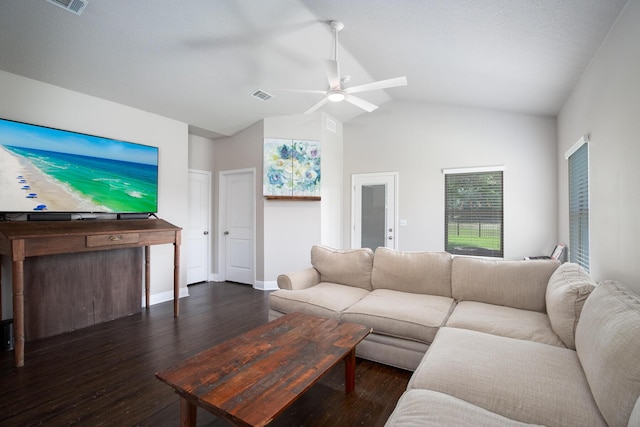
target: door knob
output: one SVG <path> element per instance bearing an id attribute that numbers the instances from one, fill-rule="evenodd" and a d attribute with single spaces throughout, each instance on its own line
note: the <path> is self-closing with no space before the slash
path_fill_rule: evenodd
<path id="1" fill-rule="evenodd" d="M 208 231 L 204 231 L 203 233 L 204 235 L 208 235 L 210 233 Z"/>
<path id="2" fill-rule="evenodd" d="M 393 240 L 393 236 L 388 236 L 388 240 Z"/>
<path id="3" fill-rule="evenodd" d="M 225 235 L 229 235 L 229 231 L 225 231 L 224 234 Z"/>

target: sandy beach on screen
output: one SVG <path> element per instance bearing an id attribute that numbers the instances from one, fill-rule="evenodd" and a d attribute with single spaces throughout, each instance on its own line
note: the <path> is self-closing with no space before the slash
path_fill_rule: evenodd
<path id="1" fill-rule="evenodd" d="M 36 168 L 27 160 L 8 151 L 4 146 L 0 145 L 0 211 L 11 211 L 34 212 L 36 207 L 40 205 L 46 205 L 46 211 L 71 211 L 82 212 L 99 211 L 100 207 L 73 194 L 61 183 L 46 175 Z M 31 193 L 35 193 L 37 198 L 26 198 Z M 19 175 L 26 182 L 20 182 Z M 27 185 L 30 189 L 21 189 Z"/>

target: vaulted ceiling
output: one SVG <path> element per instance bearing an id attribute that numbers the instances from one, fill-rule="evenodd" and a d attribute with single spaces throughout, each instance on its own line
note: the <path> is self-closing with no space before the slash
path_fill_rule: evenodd
<path id="1" fill-rule="evenodd" d="M 169 117 L 189 124 L 195 133 L 214 137 L 230 135 L 266 117 L 303 113 L 320 99 L 320 95 L 273 91 L 277 89 L 328 89 L 322 60 L 333 56 L 333 38 L 327 22 L 337 19 L 345 24 L 338 49 L 341 72 L 350 76 L 349 86 L 405 75 L 410 83 L 403 87 L 359 94 L 363 99 L 381 106 L 391 99 L 482 107 L 555 117 L 623 8 L 626 0 L 215 0 L 170 1 L 166 0 L 90 0 L 80 16 L 41 0 L 0 0 L 0 69 L 37 80 Z M 344 122 L 365 113 L 352 104 L 326 104 L 325 110 Z M 250 95 L 259 88 L 275 96 L 266 103 Z"/>

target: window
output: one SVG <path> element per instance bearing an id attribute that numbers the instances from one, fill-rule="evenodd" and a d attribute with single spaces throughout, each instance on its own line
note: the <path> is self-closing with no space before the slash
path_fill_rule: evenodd
<path id="1" fill-rule="evenodd" d="M 570 262 L 576 263 L 583 267 L 588 273 L 589 269 L 589 198 L 588 147 L 587 138 L 583 137 L 565 156 L 568 160 L 569 190 L 569 225 L 570 229 L 569 256 Z"/>
<path id="2" fill-rule="evenodd" d="M 445 178 L 445 250 L 452 254 L 503 257 L 504 253 L 503 242 L 503 168 L 491 168 L 457 169 L 444 170 Z"/>

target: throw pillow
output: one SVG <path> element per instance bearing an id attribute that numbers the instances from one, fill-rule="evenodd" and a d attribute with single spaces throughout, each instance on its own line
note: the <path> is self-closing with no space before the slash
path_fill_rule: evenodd
<path id="1" fill-rule="evenodd" d="M 563 263 L 550 277 L 546 292 L 546 307 L 552 328 L 568 348 L 575 349 L 575 332 L 583 306 L 587 298 L 596 286 L 596 282 L 578 264 L 570 263 Z"/>
<path id="2" fill-rule="evenodd" d="M 373 265 L 373 251 L 369 248 L 346 250 L 340 250 L 318 245 L 314 245 L 311 250 L 311 264 L 320 274 L 320 281 L 340 284 L 362 288 L 367 290 L 371 290 L 371 277 Z"/>

